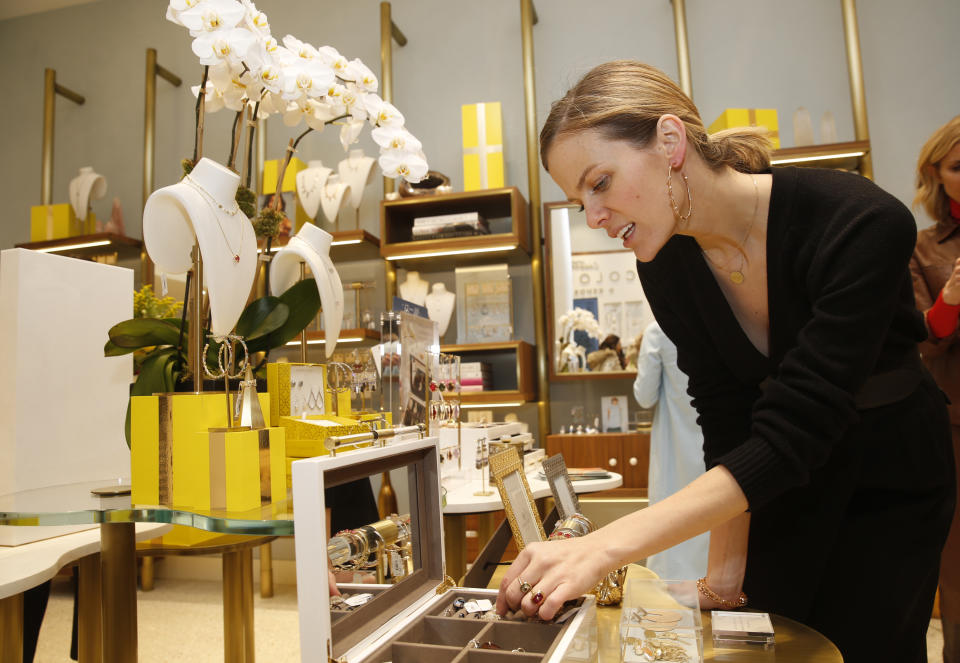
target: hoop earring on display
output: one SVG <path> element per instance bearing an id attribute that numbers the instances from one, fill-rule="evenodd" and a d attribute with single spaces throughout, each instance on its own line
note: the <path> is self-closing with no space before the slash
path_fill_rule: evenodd
<path id="1" fill-rule="evenodd" d="M 668 175 L 666 183 L 667 184 L 669 200 L 676 216 L 679 221 L 684 223 L 688 222 L 692 214 L 693 206 L 692 196 L 688 179 L 685 173 L 681 169 L 680 174 L 683 180 L 686 190 L 688 210 L 686 214 L 681 214 L 680 207 L 675 198 L 672 186 L 672 179 L 673 165 L 668 163 Z"/>

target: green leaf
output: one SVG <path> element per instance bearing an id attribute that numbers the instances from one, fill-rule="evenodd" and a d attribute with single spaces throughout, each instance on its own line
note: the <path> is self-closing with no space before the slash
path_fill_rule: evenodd
<path id="1" fill-rule="evenodd" d="M 316 316 L 320 309 L 321 304 L 315 280 L 310 278 L 296 283 L 278 297 L 289 309 L 289 316 L 282 326 L 275 331 L 271 333 L 262 347 L 250 348 L 251 352 L 271 349 L 280 347 L 297 337 Z"/>
<path id="2" fill-rule="evenodd" d="M 131 396 L 142 396 L 173 391 L 175 383 L 173 379 L 173 370 L 176 364 L 177 350 L 169 347 L 156 349 L 144 359 L 140 371 L 132 387 Z M 131 441 L 130 419 L 131 405 L 128 398 L 127 410 L 125 418 L 125 438 L 129 448 Z"/>
<path id="3" fill-rule="evenodd" d="M 138 348 L 123 348 L 116 345 L 111 341 L 109 339 L 104 346 L 104 356 L 106 357 L 121 356 L 135 352 Z"/>
<path id="4" fill-rule="evenodd" d="M 179 325 L 173 323 L 168 320 L 164 320 L 149 318 L 135 318 L 115 324 L 108 332 L 109 339 L 116 347 L 133 349 L 161 345 L 176 345 L 180 335 Z"/>
<path id="5" fill-rule="evenodd" d="M 283 325 L 289 314 L 289 307 L 278 297 L 266 296 L 256 300 L 246 307 L 236 325 L 236 332 L 248 342 L 266 336 Z"/>

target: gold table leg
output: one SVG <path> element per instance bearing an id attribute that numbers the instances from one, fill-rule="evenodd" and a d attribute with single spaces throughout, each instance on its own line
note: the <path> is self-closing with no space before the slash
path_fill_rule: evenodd
<path id="1" fill-rule="evenodd" d="M 245 663 L 254 663 L 255 657 L 254 630 L 253 570 L 253 552 L 251 548 L 246 548 L 240 551 L 241 559 L 241 600 L 242 610 Z"/>
<path id="2" fill-rule="evenodd" d="M 222 554 L 223 571 L 224 637 L 224 658 L 227 663 L 255 663 L 253 585 L 253 564 L 252 549 L 247 549 Z"/>
<path id="3" fill-rule="evenodd" d="M 99 663 L 102 659 L 102 607 L 101 594 L 102 589 L 101 566 L 101 555 L 97 553 L 82 558 L 79 562 L 78 593 L 78 663 Z"/>
<path id="4" fill-rule="evenodd" d="M 446 574 L 458 582 L 466 574 L 466 531 L 465 516 L 461 514 L 444 515 L 444 542 L 446 565 Z"/>
<path id="5" fill-rule="evenodd" d="M 222 557 L 223 575 L 224 644 L 224 659 L 226 663 L 244 663 L 242 587 L 242 564 L 239 551 L 223 553 Z"/>
<path id="6" fill-rule="evenodd" d="M 259 550 L 260 552 L 260 594 L 262 598 L 269 598 L 274 596 L 272 561 L 272 548 L 271 543 L 267 543 L 260 546 Z"/>
<path id="7" fill-rule="evenodd" d="M 22 659 L 24 618 L 23 617 L 23 593 L 0 599 L 0 661 L 7 662 L 7 661 L 19 663 Z"/>
<path id="8" fill-rule="evenodd" d="M 155 585 L 154 581 L 155 577 L 155 573 L 154 556 L 145 556 L 141 558 L 140 575 L 140 584 L 141 590 L 145 592 L 152 591 Z"/>
<path id="9" fill-rule="evenodd" d="M 103 655 L 103 663 L 137 663 L 136 553 L 135 548 L 135 524 L 131 523 L 101 523 L 101 564 Z"/>

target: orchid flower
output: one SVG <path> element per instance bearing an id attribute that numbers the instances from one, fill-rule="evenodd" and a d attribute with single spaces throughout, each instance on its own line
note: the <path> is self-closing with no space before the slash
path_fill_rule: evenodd
<path id="1" fill-rule="evenodd" d="M 371 133 L 371 137 L 382 149 L 403 150 L 418 152 L 422 150 L 422 143 L 403 127 L 387 126 L 374 128 Z"/>
<path id="2" fill-rule="evenodd" d="M 190 32 L 192 36 L 197 37 L 204 32 L 213 32 L 223 29 L 236 27 L 245 16 L 245 11 L 242 5 L 235 0 L 201 0 L 188 9 L 178 13 L 177 18 Z"/>
<path id="3" fill-rule="evenodd" d="M 377 92 L 378 80 L 372 71 L 358 59 L 353 59 L 348 64 L 346 74 L 346 79 L 356 84 L 357 87 L 366 92 Z"/>
<path id="4" fill-rule="evenodd" d="M 402 177 L 406 180 L 413 183 L 421 181 L 428 171 L 428 165 L 423 153 L 386 151 L 380 155 L 378 162 L 385 177 Z"/>
<path id="5" fill-rule="evenodd" d="M 224 61 L 237 66 L 242 62 L 248 51 L 256 42 L 256 36 L 244 28 L 238 28 L 234 27 L 204 32 L 197 36 L 192 45 L 192 50 L 198 57 L 201 64 L 214 65 Z"/>
<path id="6" fill-rule="evenodd" d="M 357 141 L 365 125 L 364 120 L 351 119 L 344 122 L 341 127 L 340 136 L 340 141 L 345 151 L 347 151 L 351 145 Z"/>

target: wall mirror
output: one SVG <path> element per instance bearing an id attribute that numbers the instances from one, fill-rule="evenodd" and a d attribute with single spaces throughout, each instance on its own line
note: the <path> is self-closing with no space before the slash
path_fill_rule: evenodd
<path id="1" fill-rule="evenodd" d="M 636 273 L 636 260 L 632 252 L 623 248 L 621 242 L 587 226 L 585 214 L 578 205 L 564 201 L 544 203 L 545 260 L 548 330 L 551 352 L 550 379 L 621 378 L 636 374 L 635 357 L 643 331 L 654 319 Z M 615 350 L 619 340 L 620 354 Z M 589 311 L 589 315 L 576 310 Z"/>

